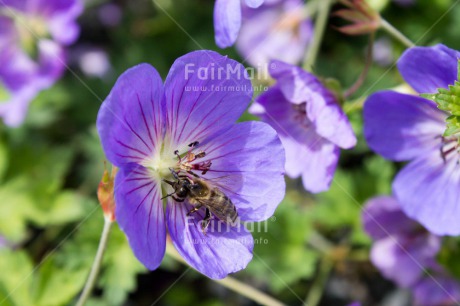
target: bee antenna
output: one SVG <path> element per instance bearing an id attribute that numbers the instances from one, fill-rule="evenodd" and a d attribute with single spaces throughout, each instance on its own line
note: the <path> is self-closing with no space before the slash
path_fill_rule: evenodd
<path id="1" fill-rule="evenodd" d="M 161 200 L 165 199 L 166 198 L 175 194 L 175 192 L 173 192 L 173 193 L 165 195 L 165 196 L 160 199 Z"/>
<path id="2" fill-rule="evenodd" d="M 165 179 L 163 179 L 163 183 L 164 182 L 174 187 L 174 182 L 169 181 Z"/>

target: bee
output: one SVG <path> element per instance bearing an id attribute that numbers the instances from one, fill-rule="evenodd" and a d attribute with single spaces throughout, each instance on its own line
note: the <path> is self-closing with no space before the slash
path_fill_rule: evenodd
<path id="1" fill-rule="evenodd" d="M 228 224 L 232 224 L 237 220 L 238 216 L 235 206 L 225 193 L 216 187 L 212 187 L 202 179 L 197 176 L 192 179 L 185 175 L 180 175 L 172 169 L 170 169 L 176 181 L 162 180 L 174 188 L 174 192 L 163 197 L 162 199 L 171 196 L 176 202 L 184 202 L 186 199 L 195 207 L 186 214 L 189 216 L 197 211 L 204 206 L 206 210 L 204 219 L 202 221 L 201 226 L 203 234 L 206 234 L 206 230 L 210 223 L 211 219 L 211 212 L 220 220 Z"/>

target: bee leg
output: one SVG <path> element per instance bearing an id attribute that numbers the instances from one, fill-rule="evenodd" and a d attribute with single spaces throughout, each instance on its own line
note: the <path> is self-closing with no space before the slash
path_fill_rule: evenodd
<path id="1" fill-rule="evenodd" d="M 211 219 L 211 214 L 209 209 L 207 207 L 206 209 L 206 213 L 204 218 L 201 223 L 201 226 L 203 234 L 206 235 L 206 231 L 210 223 Z"/>
<path id="2" fill-rule="evenodd" d="M 199 210 L 202 206 L 201 204 L 200 204 L 196 206 L 191 210 L 187 213 L 187 216 L 189 216 Z"/>
<path id="3" fill-rule="evenodd" d="M 193 172 L 189 170 L 189 171 L 186 172 L 188 173 L 195 177 L 200 178 L 198 175 Z"/>
<path id="4" fill-rule="evenodd" d="M 180 199 L 176 197 L 172 196 L 173 199 L 178 202 L 184 202 L 185 199 Z"/>

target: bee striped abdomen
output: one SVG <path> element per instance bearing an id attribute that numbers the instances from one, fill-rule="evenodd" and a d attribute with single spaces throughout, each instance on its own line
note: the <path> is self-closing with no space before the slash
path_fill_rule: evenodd
<path id="1" fill-rule="evenodd" d="M 219 189 L 215 188 L 211 190 L 209 199 L 206 200 L 206 206 L 211 210 L 214 215 L 222 221 L 227 222 L 225 223 L 235 222 L 238 216 L 238 214 L 234 205 L 230 199 L 222 192 Z"/>

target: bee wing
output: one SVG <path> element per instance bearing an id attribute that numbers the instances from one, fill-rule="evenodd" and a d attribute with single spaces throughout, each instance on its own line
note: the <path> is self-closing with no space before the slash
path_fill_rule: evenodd
<path id="1" fill-rule="evenodd" d="M 212 194 L 209 198 L 205 199 L 199 199 L 200 204 L 206 207 L 220 220 L 226 223 L 232 223 L 237 219 L 238 215 L 236 209 L 234 205 L 231 201 L 224 193 L 219 190 L 214 188 Z"/>
<path id="2" fill-rule="evenodd" d="M 234 191 L 229 188 L 228 187 L 233 180 L 232 181 L 231 175 L 226 174 L 228 175 L 224 175 L 211 178 L 202 177 L 201 179 L 208 183 L 209 184 L 213 187 L 216 187 L 221 190 L 226 194 L 231 196 L 231 195 L 235 193 Z"/>

